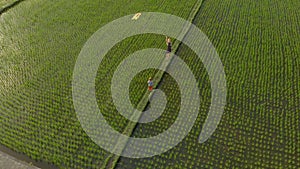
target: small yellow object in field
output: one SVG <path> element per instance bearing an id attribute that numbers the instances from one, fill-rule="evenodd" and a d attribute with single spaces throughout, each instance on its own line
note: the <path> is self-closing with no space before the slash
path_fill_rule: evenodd
<path id="1" fill-rule="evenodd" d="M 136 13 L 132 18 L 132 20 L 137 20 L 141 15 L 141 13 Z"/>

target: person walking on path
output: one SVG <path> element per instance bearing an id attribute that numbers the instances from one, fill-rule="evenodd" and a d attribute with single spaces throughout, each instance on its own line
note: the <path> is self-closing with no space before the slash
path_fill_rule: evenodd
<path id="1" fill-rule="evenodd" d="M 172 50 L 171 47 L 172 49 L 172 45 L 170 37 L 167 37 L 166 35 L 166 41 L 167 49 L 166 56 L 169 57 Z"/>
<path id="2" fill-rule="evenodd" d="M 153 89 L 153 82 L 151 76 L 148 80 L 148 90 L 151 92 Z"/>

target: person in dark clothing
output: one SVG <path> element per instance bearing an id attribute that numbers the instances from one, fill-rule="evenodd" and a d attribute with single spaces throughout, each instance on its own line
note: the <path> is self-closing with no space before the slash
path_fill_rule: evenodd
<path id="1" fill-rule="evenodd" d="M 169 57 L 172 50 L 171 47 L 172 49 L 172 45 L 170 37 L 167 37 L 166 35 L 166 41 L 167 47 L 166 56 Z"/>

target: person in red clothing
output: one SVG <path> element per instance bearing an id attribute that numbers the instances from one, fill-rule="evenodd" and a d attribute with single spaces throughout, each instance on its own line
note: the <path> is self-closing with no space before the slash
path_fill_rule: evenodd
<path id="1" fill-rule="evenodd" d="M 148 90 L 151 92 L 153 89 L 153 82 L 151 76 L 148 80 Z"/>

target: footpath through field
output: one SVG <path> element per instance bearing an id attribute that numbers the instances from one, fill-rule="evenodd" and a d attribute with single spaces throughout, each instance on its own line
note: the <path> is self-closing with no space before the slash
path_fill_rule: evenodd
<path id="1" fill-rule="evenodd" d="M 118 162 L 122 157 L 115 155 L 111 154 L 105 161 L 103 165 L 101 165 L 101 168 L 106 168 L 112 169 L 116 168 Z M 188 21 L 192 23 L 197 14 L 201 7 L 203 0 L 198 0 L 195 4 L 190 13 L 187 19 Z M 145 110 L 148 104 L 149 95 L 146 92 L 140 101 L 137 106 L 137 110 Z M 127 126 L 123 132 L 123 134 L 127 134 L 132 135 L 138 123 L 132 123 Z M 165 72 L 161 71 L 156 73 L 153 79 L 155 79 L 156 83 L 154 84 L 154 88 L 158 86 L 162 79 Z M 167 70 L 168 67 L 172 60 L 173 56 L 169 57 L 171 58 L 165 58 L 162 62 L 160 68 L 160 70 Z M 175 42 L 173 46 L 173 48 L 175 52 L 176 53 L 179 48 L 181 44 L 181 42 Z M 123 150 L 125 149 L 127 142 L 126 140 L 119 140 L 117 145 L 121 144 L 120 145 L 125 143 Z M 183 34 L 188 34 L 189 29 L 187 29 L 185 33 Z M 133 118 L 136 119 L 140 119 L 142 115 L 142 114 L 137 118 Z"/>
<path id="2" fill-rule="evenodd" d="M 0 152 L 0 169 L 38 169 L 38 168 L 27 163 L 19 160 L 1 151 Z"/>

